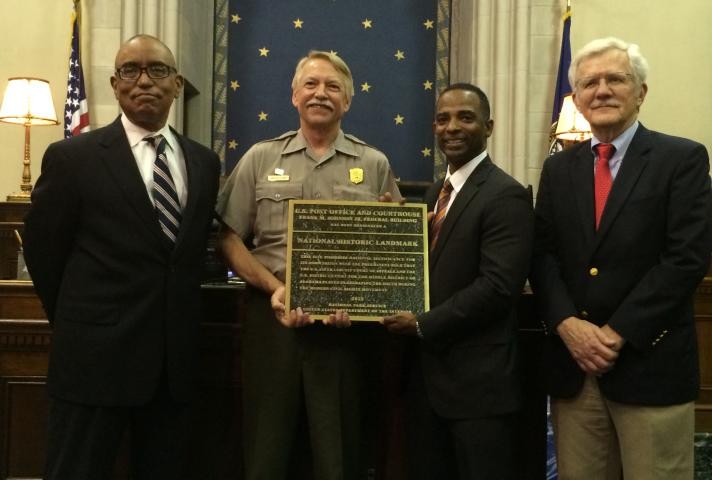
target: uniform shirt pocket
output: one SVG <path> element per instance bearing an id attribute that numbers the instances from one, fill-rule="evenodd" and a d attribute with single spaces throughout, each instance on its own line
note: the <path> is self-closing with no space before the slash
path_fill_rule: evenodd
<path id="1" fill-rule="evenodd" d="M 333 197 L 335 200 L 358 201 L 378 201 L 378 195 L 369 189 L 368 185 L 364 184 L 359 185 L 334 185 L 333 193 Z"/>
<path id="2" fill-rule="evenodd" d="M 286 229 L 288 214 L 288 201 L 291 199 L 302 199 L 303 195 L 302 183 L 290 183 L 264 182 L 256 184 L 256 202 L 257 208 L 255 222 L 255 231 L 270 232 L 281 231 Z"/>

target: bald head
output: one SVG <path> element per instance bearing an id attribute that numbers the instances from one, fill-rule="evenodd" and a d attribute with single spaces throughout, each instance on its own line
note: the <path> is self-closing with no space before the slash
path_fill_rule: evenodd
<path id="1" fill-rule="evenodd" d="M 122 65 L 122 56 L 124 56 L 127 50 L 131 50 L 138 46 L 142 49 L 146 46 L 151 45 L 153 49 L 162 50 L 165 56 L 164 61 L 165 64 L 176 69 L 176 61 L 174 55 L 165 43 L 156 37 L 146 34 L 137 34 L 122 43 L 117 53 L 115 60 L 115 67 L 117 68 Z"/>
<path id="2" fill-rule="evenodd" d="M 183 77 L 177 73 L 175 57 L 168 47 L 156 37 L 140 34 L 129 39 L 121 45 L 115 59 L 116 74 L 111 77 L 111 84 L 122 111 L 131 122 L 149 131 L 157 131 L 165 125 L 173 101 L 180 94 L 183 84 Z M 139 70 L 138 79 L 133 75 L 120 75 L 120 69 L 132 66 L 133 71 Z M 164 66 L 149 70 L 151 67 Z M 160 75 L 167 72 L 167 76 Z"/>

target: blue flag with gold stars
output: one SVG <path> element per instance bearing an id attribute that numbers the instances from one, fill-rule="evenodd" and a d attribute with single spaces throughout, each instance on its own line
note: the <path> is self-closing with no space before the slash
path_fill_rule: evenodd
<path id="1" fill-rule="evenodd" d="M 226 150 L 226 168 L 229 173 L 250 146 L 261 140 L 272 138 L 299 127 L 298 113 L 291 103 L 291 82 L 297 61 L 311 50 L 334 51 L 347 62 L 353 74 L 355 93 L 351 107 L 342 120 L 341 128 L 382 151 L 388 156 L 395 175 L 405 181 L 431 181 L 433 176 L 433 139 L 432 126 L 435 96 L 435 83 L 437 0 L 360 0 L 356 2 L 343 0 L 230 0 L 229 7 Z"/>

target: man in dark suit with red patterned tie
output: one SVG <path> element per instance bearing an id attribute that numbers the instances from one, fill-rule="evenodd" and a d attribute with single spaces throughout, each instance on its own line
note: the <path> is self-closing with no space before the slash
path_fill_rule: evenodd
<path id="1" fill-rule="evenodd" d="M 591 41 L 574 56 L 569 73 L 575 104 L 591 125 L 593 138 L 550 157 L 544 164 L 536 204 L 536 244 L 531 279 L 541 318 L 549 332 L 548 370 L 559 479 L 604 480 L 623 478 L 627 480 L 690 480 L 693 474 L 694 401 L 699 387 L 697 343 L 693 313 L 693 295 L 711 262 L 709 159 L 705 147 L 697 142 L 648 130 L 636 119 L 648 89 L 646 82 L 648 65 L 637 46 L 612 37 Z"/>
<path id="2" fill-rule="evenodd" d="M 430 311 L 417 313 L 405 312 L 382 319 L 389 331 L 412 336 L 417 357 L 411 359 L 407 391 L 407 447 L 409 480 L 453 479 L 512 480 L 517 476 L 515 452 L 516 414 L 521 404 L 518 371 L 516 304 L 528 273 L 533 236 L 533 215 L 530 196 L 526 189 L 492 162 L 485 148 L 493 127 L 488 99 L 481 89 L 469 84 L 454 84 L 444 90 L 438 98 L 434 125 L 439 147 L 446 156 L 449 167 L 444 181 L 436 183 L 426 194 L 427 203 L 434 213 L 431 221 L 429 271 Z"/>
<path id="3" fill-rule="evenodd" d="M 99 480 L 111 478 L 121 440 L 127 435 L 131 448 L 131 478 L 147 480 L 184 478 L 188 433 L 188 404 L 196 368 L 200 313 L 200 285 L 207 239 L 213 215 L 220 168 L 217 154 L 177 133 L 166 124 L 170 107 L 184 85 L 171 50 L 155 37 L 140 34 L 121 45 L 115 60 L 116 72 L 110 80 L 123 114 L 108 126 L 50 145 L 43 158 L 42 173 L 32 194 L 32 204 L 25 221 L 25 254 L 29 271 L 52 328 L 52 347 L 48 376 L 50 400 L 46 480 Z"/>

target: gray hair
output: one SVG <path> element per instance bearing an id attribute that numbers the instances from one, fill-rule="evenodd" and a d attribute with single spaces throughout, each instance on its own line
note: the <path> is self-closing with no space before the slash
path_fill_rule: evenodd
<path id="1" fill-rule="evenodd" d="M 576 90 L 576 72 L 581 62 L 589 58 L 603 53 L 609 50 L 616 49 L 624 52 L 627 54 L 631 71 L 636 85 L 640 86 L 646 81 L 649 70 L 649 64 L 645 58 L 641 53 L 638 44 L 629 43 L 615 37 L 607 37 L 593 40 L 582 47 L 574 56 L 568 71 L 568 77 L 570 84 L 574 91 Z"/>
<path id="2" fill-rule="evenodd" d="M 352 98 L 354 94 L 353 78 L 350 70 L 344 60 L 335 53 L 331 52 L 312 50 L 304 57 L 297 64 L 292 82 L 292 90 L 296 89 L 299 78 L 305 65 L 309 60 L 316 59 L 322 59 L 330 62 L 343 78 L 345 93 L 348 99 Z"/>

